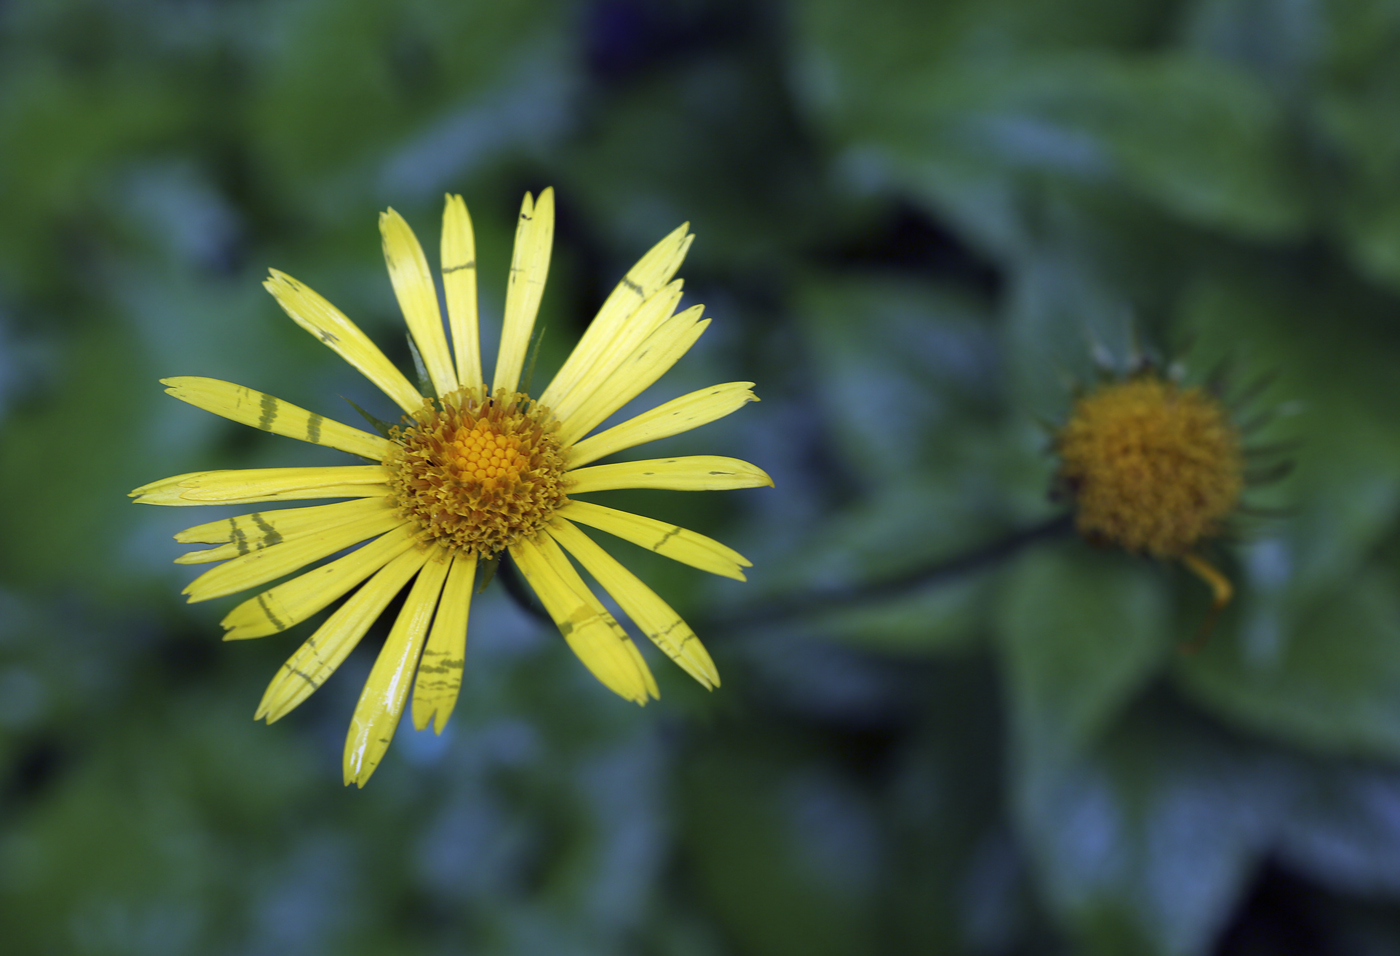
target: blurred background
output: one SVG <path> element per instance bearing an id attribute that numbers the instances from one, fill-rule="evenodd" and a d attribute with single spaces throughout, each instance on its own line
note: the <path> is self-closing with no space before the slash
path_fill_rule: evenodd
<path id="1" fill-rule="evenodd" d="M 881 0 L 473 3 L 372 0 L 9 0 L 0 7 L 0 940 L 6 954 L 742 954 L 1400 954 L 1400 1 L 1388 0 Z M 174 531 L 232 511 L 133 507 L 127 490 L 194 469 L 334 463 L 341 456 L 215 418 L 164 396 L 158 377 L 193 374 L 232 380 L 355 424 L 341 395 L 390 418 L 389 401 L 284 316 L 259 283 L 276 266 L 324 293 L 410 368 L 375 215 L 392 204 L 435 252 L 444 192 L 463 193 L 476 220 L 484 322 L 494 337 L 520 198 L 552 184 L 560 204 L 539 382 L 557 365 L 617 279 L 659 238 L 685 220 L 699 237 L 681 273 L 715 324 L 643 406 L 719 381 L 753 380 L 763 401 L 655 452 L 736 455 L 769 470 L 777 488 L 710 495 L 635 492 L 609 501 L 713 534 L 754 561 L 747 584 L 717 579 L 610 540 L 612 550 L 688 617 L 715 655 L 724 686 L 709 694 L 647 646 L 663 698 L 642 710 L 615 698 L 495 582 L 474 605 L 463 700 L 441 737 L 406 726 L 365 790 L 341 787 L 343 735 L 384 626 L 302 708 L 269 729 L 250 718 L 273 672 L 311 630 L 226 646 L 217 622 L 240 598 L 186 605 Z M 1207 614 L 1208 590 L 1180 566 L 1088 547 L 1059 524 L 1048 435 L 1100 354 L 1125 363 L 1139 341 L 1199 381 L 1223 365 L 1235 395 L 1266 382 L 1241 415 L 1268 418 L 1261 439 L 1294 442 L 1295 473 L 1248 500 L 1279 515 L 1246 521 L 1209 552 L 1240 592 L 1199 654 L 1178 651 Z"/>

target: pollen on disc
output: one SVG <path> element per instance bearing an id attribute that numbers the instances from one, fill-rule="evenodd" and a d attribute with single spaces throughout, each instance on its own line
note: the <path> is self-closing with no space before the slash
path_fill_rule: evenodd
<path id="1" fill-rule="evenodd" d="M 1221 402 L 1198 388 L 1185 389 L 1150 373 L 1102 386 L 1077 401 L 1069 421 L 1056 437 L 1056 449 L 1062 461 L 1057 480 L 1074 498 L 1077 528 L 1087 538 L 1162 557 L 1185 555 L 1200 539 L 1217 534 L 1221 521 L 1235 509 L 1244 486 L 1241 439 Z"/>
<path id="2" fill-rule="evenodd" d="M 565 501 L 565 461 L 554 435 L 558 426 L 547 410 L 520 393 L 499 392 L 489 397 L 481 389 L 461 389 L 436 402 L 428 401 L 407 425 L 391 429 L 392 445 L 383 462 L 391 470 L 390 488 L 401 513 L 418 525 L 421 539 L 489 557 L 519 539 L 537 534 Z"/>

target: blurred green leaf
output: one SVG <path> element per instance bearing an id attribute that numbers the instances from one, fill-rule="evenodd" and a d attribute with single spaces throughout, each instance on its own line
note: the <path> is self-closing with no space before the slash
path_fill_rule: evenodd
<path id="1" fill-rule="evenodd" d="M 1324 47 L 1334 35 L 1336 15 L 1340 5 L 1261 3 L 1256 0 L 1195 0 L 1184 9 L 1184 46 L 1191 51 L 1220 58 L 1245 67 L 1260 76 L 1270 89 L 1289 103 L 1296 101 L 1315 77 L 1315 65 Z M 1333 19 L 1332 30 L 1327 30 L 1329 18 Z"/>
<path id="2" fill-rule="evenodd" d="M 948 154 L 954 169 L 984 169 L 983 176 L 1017 177 L 1036 171 L 1108 188 L 1119 183 L 1157 205 L 1168 216 L 1254 238 L 1275 239 L 1299 235 L 1307 216 L 1284 143 L 1278 108 L 1249 74 L 1216 61 L 1182 56 L 1136 57 L 1102 54 L 1022 61 L 974 76 L 963 70 L 952 76 L 934 70 L 913 79 L 882 112 L 856 120 L 856 137 L 888 149 L 896 170 L 906 170 L 909 185 L 925 193 L 939 208 L 953 208 L 944 175 L 925 175 Z"/>
<path id="3" fill-rule="evenodd" d="M 997 613 L 997 639 L 1007 676 L 1010 711 L 1018 749 L 1024 760 L 1061 759 L 1092 742 L 1154 671 L 1169 649 L 1172 615 L 1163 594 L 1162 567 L 1116 551 L 1096 551 L 1076 542 L 1038 547 L 1020 556 L 1004 580 Z"/>
<path id="4" fill-rule="evenodd" d="M 840 0 L 811 0 L 793 9 L 800 43 L 797 54 L 800 98 L 809 109 L 862 111 L 877 106 L 906 81 L 910 74 L 936 61 L 968 67 L 990 59 L 1002 63 L 1039 52 L 1145 45 L 1157 34 L 1170 10 L 1170 3 L 1159 0 L 1127 5 L 1107 0 L 956 0 L 935 4 L 912 0 L 873 0 L 858 9 Z"/>
<path id="5" fill-rule="evenodd" d="M 245 878 L 250 871 L 267 872 L 296 851 L 298 828 L 285 816 L 280 827 L 267 823 L 327 780 L 313 780 L 303 742 L 254 727 L 244 708 L 212 707 L 209 699 L 188 699 L 147 714 L 119 713 L 88 734 L 87 746 L 74 746 L 57 773 L 61 787 L 10 824 L 0 844 L 0 929 L 13 952 L 164 953 L 198 952 L 256 931 L 255 921 L 244 918 L 259 889 Z M 353 918 L 324 928 L 343 941 L 353 939 Z M 302 898 L 319 896 L 315 888 L 302 888 Z"/>
<path id="6" fill-rule="evenodd" d="M 857 275 L 843 278 L 811 277 L 796 291 L 797 315 L 809 337 L 810 358 L 823 385 L 817 396 L 857 482 L 872 488 L 908 483 L 914 470 L 932 471 L 949 462 L 951 442 L 971 446 L 994 414 L 994 388 L 998 377 L 990 308 L 975 296 L 954 288 L 930 287 L 927 282 L 888 277 Z M 931 481 L 928 495 L 941 494 Z"/>
<path id="7" fill-rule="evenodd" d="M 641 82 L 620 87 L 609 111 L 596 117 L 588 135 L 574 139 L 559 156 L 561 192 L 620 237 L 622 248 L 647 248 L 681 222 L 690 222 L 698 241 L 689 256 L 687 275 L 717 267 L 737 273 L 735 279 L 777 281 L 802 247 L 828 240 L 841 221 L 834 207 L 810 202 L 820 173 L 793 141 L 794 125 L 787 113 L 787 92 L 780 71 L 763 69 L 732 51 L 714 51 L 716 55 L 676 61 Z"/>
<path id="8" fill-rule="evenodd" d="M 1245 504 L 1284 508 L 1284 517 L 1258 524 L 1256 534 L 1266 533 L 1282 541 L 1284 563 L 1275 587 L 1287 587 L 1301 604 L 1346 586 L 1377 546 L 1389 535 L 1400 508 L 1400 493 L 1393 477 L 1400 473 L 1400 432 L 1394 427 L 1396 400 L 1393 353 L 1400 345 L 1400 328 L 1393 321 L 1394 304 L 1324 265 L 1285 273 L 1268 266 L 1223 269 L 1199 279 L 1181 303 L 1181 330 L 1195 342 L 1194 354 L 1205 364 L 1217 356 L 1235 357 L 1240 382 L 1271 374 L 1276 382 L 1262 398 L 1238 413 L 1241 420 L 1280 410 L 1298 412 L 1245 436 L 1246 446 L 1280 440 L 1296 442 L 1296 474 L 1281 486 L 1246 491 Z"/>
<path id="9" fill-rule="evenodd" d="M 1052 434 L 1042 426 L 1057 428 L 1067 418 L 1076 388 L 1088 387 L 1099 380 L 1095 362 L 1107 360 L 1112 367 L 1125 368 L 1133 361 L 1134 336 L 1138 331 L 1137 318 L 1130 309 L 1126 292 L 1098 266 L 1096 250 L 1087 248 L 1074 222 L 1060 222 L 1046 242 L 1020 258 L 1014 274 L 1002 326 L 1009 401 L 1026 422 L 1039 422 L 1041 445 L 1048 451 Z M 1042 486 L 1048 489 L 1052 464 L 1047 455 Z M 1068 213 L 1066 218 L 1081 219 Z"/>
<path id="10" fill-rule="evenodd" d="M 1063 42 L 1062 30 L 1042 24 L 1033 15 L 1016 17 L 1017 28 L 1030 28 L 1020 40 L 989 46 L 1005 19 L 995 5 L 981 5 L 969 15 L 917 14 L 899 30 L 924 42 L 907 48 L 878 46 L 872 36 L 899 7 L 879 4 L 860 9 L 823 7 L 804 21 L 808 45 L 799 54 L 806 97 L 838 147 L 848 150 L 845 167 L 857 185 L 913 189 L 986 248 L 1007 256 L 1025 245 L 1034 228 L 1021 191 L 1034 193 L 1034 174 L 1086 183 L 1101 190 L 1122 186 L 1155 204 L 1168 216 L 1252 238 L 1275 239 L 1299 236 L 1309 217 L 1299 185 L 1299 166 L 1287 147 L 1281 112 L 1260 82 L 1247 71 L 1215 58 L 1178 53 L 1144 55 Z M 1042 10 L 1088 9 L 1089 3 L 1040 4 Z M 930 20 L 920 32 L 916 19 Z"/>
<path id="11" fill-rule="evenodd" d="M 1393 767 L 1346 763 L 1302 763 L 1295 788 L 1298 792 L 1281 832 L 1279 854 L 1285 863 L 1338 892 L 1392 896 L 1400 887 L 1400 823 L 1394 810 L 1400 803 L 1400 776 Z"/>
<path id="12" fill-rule="evenodd" d="M 93 324 L 69 339 L 62 372 L 64 387 L 56 388 L 48 400 L 5 420 L 5 453 L 0 456 L 0 489 L 17 505 L 0 509 L 0 539 L 11 543 L 0 559 L 0 572 L 9 580 L 54 587 L 72 587 L 78 579 L 90 581 L 107 575 L 118 529 L 122 523 L 112 504 L 127 501 L 127 490 L 153 478 L 141 476 L 128 435 L 140 420 L 140 412 L 153 405 L 147 383 L 131 378 L 130 370 L 141 366 L 131 341 L 115 325 Z"/>
<path id="13" fill-rule="evenodd" d="M 1166 213 L 1259 240 L 1300 236 L 1308 217 L 1299 187 L 1298 170 L 1290 158 L 1279 108 L 1250 74 L 1221 62 L 1186 56 L 1166 56 L 1130 62 L 1094 64 L 1080 80 L 1086 90 L 1072 92 L 1051 111 L 1072 117 L 1105 138 L 1127 181 L 1160 204 Z"/>
<path id="14" fill-rule="evenodd" d="M 11 288 L 53 294 L 49 279 L 55 271 L 71 271 L 76 265 L 62 247 L 63 229 L 90 229 L 100 224 L 89 221 L 103 192 L 135 154 L 175 137 L 195 114 L 196 102 L 186 87 L 146 65 L 86 74 L 60 69 L 58 64 L 32 54 L 0 63 L 0 84 L 7 92 L 0 100 L 0 246 L 0 276 Z"/>
<path id="15" fill-rule="evenodd" d="M 1400 74 L 1381 85 L 1366 90 L 1335 91 L 1322 99 L 1317 111 L 1321 130 L 1337 152 L 1337 194 L 1330 208 L 1340 240 L 1365 275 L 1400 290 L 1400 202 L 1395 199 L 1400 180 L 1395 171 L 1400 158 L 1400 134 L 1385 119 L 1400 109 Z"/>
<path id="16" fill-rule="evenodd" d="M 397 4 L 376 0 L 319 0 L 278 10 L 243 120 L 261 172 L 287 195 L 314 185 L 321 208 L 331 209 L 346 175 L 366 186 L 365 167 L 385 159 L 390 149 L 460 109 L 486 106 L 487 95 L 497 84 L 522 78 L 515 71 L 528 66 L 542 70 L 540 59 L 558 28 L 551 0 L 505 5 Z M 532 137 L 516 134 L 559 121 L 559 115 L 542 111 L 530 124 L 507 122 L 508 116 L 461 117 L 460 128 L 439 130 L 438 157 L 424 157 L 417 171 L 440 181 L 443 166 L 479 158 L 485 150 L 516 146 Z"/>
<path id="17" fill-rule="evenodd" d="M 851 644 L 887 654 L 919 654 L 931 651 L 962 650 L 981 639 L 992 605 L 995 583 L 990 573 L 973 571 L 949 580 L 937 581 L 905 597 L 885 597 L 872 601 L 869 606 L 828 609 L 819 608 L 810 626 L 817 633 L 837 637 Z"/>
<path id="18" fill-rule="evenodd" d="M 881 807 L 889 854 L 882 893 L 882 937 L 886 952 L 972 954 L 1018 951 L 1018 943 L 1031 946 L 1042 928 L 1031 896 L 1025 855 L 1009 830 L 1002 803 L 1004 741 L 1001 734 L 996 678 L 988 656 L 973 655 L 954 661 L 942 661 L 932 669 L 920 721 L 910 740 L 894 752 Z"/>
<path id="19" fill-rule="evenodd" d="M 814 760 L 803 761 L 790 742 L 749 729 L 743 746 L 733 739 L 724 749 L 692 756 L 683 778 L 684 841 L 701 895 L 726 927 L 755 956 L 855 956 L 877 952 L 872 893 L 875 863 L 869 809 L 861 805 L 858 794 Z"/>
<path id="20" fill-rule="evenodd" d="M 1400 107 L 1400 72 L 1393 52 L 1400 37 L 1400 18 L 1393 4 L 1379 0 L 1360 0 L 1331 6 L 1324 54 L 1319 61 L 1319 82 L 1313 92 L 1310 115 L 1318 138 L 1331 226 L 1361 272 L 1393 289 L 1400 289 L 1400 204 L 1396 198 L 1400 185 L 1397 165 L 1400 161 L 1400 133 L 1390 119 Z"/>
<path id="21" fill-rule="evenodd" d="M 1376 569 L 1355 572 L 1348 582 L 1331 593 L 1294 600 L 1285 592 L 1257 597 L 1245 610 L 1245 619 L 1235 636 L 1217 635 L 1202 652 L 1179 662 L 1178 671 L 1188 691 L 1215 711 L 1262 733 L 1322 751 L 1358 754 L 1394 759 L 1400 756 L 1400 612 L 1400 582 Z"/>
<path id="22" fill-rule="evenodd" d="M 1033 856 L 1045 901 L 1086 953 L 1119 954 L 1128 952 L 1180 956 L 1210 952 L 1286 805 L 1286 779 L 1268 759 L 1251 753 L 1173 706 L 1155 702 L 1139 706 L 1091 752 L 1066 759 L 1034 753 L 1021 760 L 1014 784 L 1015 813 Z"/>

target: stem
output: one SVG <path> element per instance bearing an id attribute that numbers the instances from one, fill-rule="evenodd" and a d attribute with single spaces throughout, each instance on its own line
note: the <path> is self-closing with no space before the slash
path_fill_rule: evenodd
<path id="1" fill-rule="evenodd" d="M 731 616 L 710 620 L 709 627 L 747 627 L 770 624 L 832 610 L 899 596 L 973 573 L 1003 560 L 1030 545 L 1069 534 L 1073 529 L 1073 516 L 1066 513 L 1038 524 L 1014 531 L 991 543 L 958 556 L 913 569 L 886 580 L 778 597 L 743 610 Z"/>

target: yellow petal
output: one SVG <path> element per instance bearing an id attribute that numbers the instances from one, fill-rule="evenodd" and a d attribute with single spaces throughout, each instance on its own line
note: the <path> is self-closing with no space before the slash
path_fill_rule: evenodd
<path id="1" fill-rule="evenodd" d="M 417 534 L 411 525 L 406 524 L 397 527 L 344 556 L 265 591 L 237 606 L 220 623 L 227 630 L 223 640 L 244 640 L 278 633 L 308 618 L 342 596 L 365 579 L 414 546 Z"/>
<path id="2" fill-rule="evenodd" d="M 469 613 L 477 561 L 475 553 L 459 553 L 454 556 L 434 622 L 421 658 L 416 678 L 412 706 L 412 715 L 416 729 L 424 730 L 431 720 L 435 732 L 440 734 L 454 708 L 459 695 L 462 678 Z"/>
<path id="3" fill-rule="evenodd" d="M 441 396 L 458 389 L 458 382 L 445 336 L 435 285 L 420 243 L 402 216 L 390 207 L 379 219 L 384 255 L 394 290 L 412 337 L 417 346 L 437 394 Z"/>
<path id="4" fill-rule="evenodd" d="M 264 524 L 271 525 L 275 531 L 286 534 L 288 530 L 299 532 L 320 523 L 320 515 L 328 513 L 322 509 L 345 507 L 349 505 L 385 507 L 385 499 L 358 499 L 327 505 L 318 505 L 261 512 L 207 522 L 181 531 L 173 536 L 176 541 L 183 543 L 199 543 L 220 544 L 242 540 L 252 541 L 269 534 Z"/>
<path id="5" fill-rule="evenodd" d="M 613 632 L 624 639 L 620 645 L 623 651 L 631 660 L 633 673 L 640 677 L 642 696 L 634 701 L 643 706 L 649 698 L 659 698 L 659 688 L 653 674 L 635 643 L 584 582 L 553 538 L 546 534 L 540 534 L 536 541 L 536 545 L 549 563 L 552 570 L 576 592 L 584 597 L 593 613 L 608 622 Z M 587 642 L 581 642 L 573 647 L 577 656 Z M 601 639 L 603 635 L 599 632 L 593 636 Z M 594 647 L 588 652 L 596 653 L 598 649 Z"/>
<path id="6" fill-rule="evenodd" d="M 611 624 L 616 634 L 624 638 L 623 646 L 641 675 L 649 697 L 659 697 L 659 690 L 652 674 L 636 645 L 588 587 L 553 538 L 547 534 L 540 534 L 534 540 L 535 545 L 548 563 L 552 571 L 576 593 L 582 596 L 592 610 Z"/>
<path id="7" fill-rule="evenodd" d="M 550 534 L 569 551 L 614 599 L 623 610 L 652 642 L 707 689 L 712 689 L 721 683 L 713 661 L 694 632 L 664 600 L 576 527 L 565 520 L 555 520 L 549 527 Z"/>
<path id="8" fill-rule="evenodd" d="M 431 550 L 371 670 L 351 720 L 344 755 L 344 782 L 364 786 L 387 750 L 400 720 L 425 638 L 447 575 L 450 557 L 438 546 Z"/>
<path id="9" fill-rule="evenodd" d="M 331 348 L 379 388 L 406 412 L 412 414 L 422 406 L 424 399 L 402 374 L 368 338 L 365 334 L 335 307 L 314 291 L 278 270 L 271 270 L 270 278 L 263 284 L 292 319 Z"/>
<path id="10" fill-rule="evenodd" d="M 685 432 L 724 417 L 746 404 L 760 400 L 752 392 L 753 383 L 735 382 L 715 386 L 684 395 L 575 444 L 567 451 L 570 467 L 579 467 L 618 451 Z"/>
<path id="11" fill-rule="evenodd" d="M 182 482 L 201 478 L 214 473 L 208 471 L 181 474 L 143 485 L 127 493 L 139 503 L 168 506 L 202 504 L 205 502 L 186 501 L 182 497 Z"/>
<path id="12" fill-rule="evenodd" d="M 551 400 L 547 405 L 562 422 L 569 419 L 578 407 L 595 394 L 616 370 L 646 343 L 648 339 L 671 318 L 682 296 L 682 282 L 677 280 L 659 290 L 642 303 L 622 326 L 600 347 L 592 361 L 575 375 L 568 390 L 555 393 L 554 382 L 546 392 Z M 547 404 L 543 395 L 540 403 Z"/>
<path id="13" fill-rule="evenodd" d="M 254 718 L 274 722 L 287 714 L 313 693 L 342 662 L 393 598 L 423 566 L 429 553 L 424 549 L 411 548 L 389 563 L 337 609 L 278 671 L 264 694 Z"/>
<path id="14" fill-rule="evenodd" d="M 446 301 L 455 352 L 457 377 L 464 387 L 473 387 L 484 383 L 482 371 L 478 322 L 477 287 L 477 270 L 473 228 L 467 208 L 461 196 L 451 195 L 446 197 L 441 244 L 441 266 Z"/>
<path id="15" fill-rule="evenodd" d="M 271 546 L 236 557 L 205 572 L 189 584 L 182 593 L 193 603 L 233 594 L 274 580 L 359 542 L 379 535 L 405 522 L 393 509 L 385 509 L 368 515 L 338 524 L 332 524 Z"/>
<path id="16" fill-rule="evenodd" d="M 737 552 L 706 536 L 671 524 L 581 500 L 572 499 L 556 513 L 561 517 L 599 529 L 679 562 L 719 575 L 739 580 L 746 580 L 740 567 L 750 567 L 751 563 Z"/>
<path id="17" fill-rule="evenodd" d="M 560 400 L 569 395 L 594 365 L 599 355 L 606 353 L 618 334 L 632 325 L 633 318 L 638 309 L 669 282 L 679 268 L 694 237 L 687 234 L 688 226 L 686 222 L 658 243 L 630 270 L 610 295 L 539 401 L 555 410 Z"/>
<path id="18" fill-rule="evenodd" d="M 383 465 L 220 470 L 182 474 L 143 486 L 129 493 L 139 503 L 186 506 L 213 504 L 250 504 L 276 501 L 324 498 L 377 497 L 388 495 L 388 471 Z"/>
<path id="19" fill-rule="evenodd" d="M 336 449 L 377 461 L 382 459 L 390 444 L 385 439 L 316 414 L 262 392 L 216 379 L 184 376 L 162 379 L 168 394 L 217 415 L 273 433 Z"/>
<path id="20" fill-rule="evenodd" d="M 527 192 L 523 202 L 515 242 L 506 297 L 502 335 L 494 377 L 492 391 L 517 389 L 548 272 L 554 227 L 554 200 L 552 188 L 546 188 L 535 203 Z"/>
<path id="21" fill-rule="evenodd" d="M 309 507 L 261 512 L 220 520 L 193 527 L 175 535 L 176 541 L 216 543 L 222 542 L 219 547 L 185 554 L 175 559 L 177 564 L 198 564 L 225 560 L 288 541 L 328 526 L 388 510 L 394 506 L 388 498 L 361 498 Z"/>
<path id="22" fill-rule="evenodd" d="M 752 464 L 736 459 L 718 456 L 689 456 L 677 458 L 645 460 L 593 466 L 570 471 L 566 475 L 575 482 L 568 490 L 569 495 L 606 490 L 640 488 L 697 491 L 773 486 L 769 476 Z"/>
<path id="23" fill-rule="evenodd" d="M 656 381 L 686 353 L 709 325 L 710 320 L 697 321 L 703 308 L 696 306 L 672 317 L 654 333 L 615 370 L 579 407 L 563 419 L 557 439 L 564 448 L 584 436 L 609 416 Z"/>
<path id="24" fill-rule="evenodd" d="M 642 704 L 656 694 L 654 679 L 628 635 L 591 594 L 550 537 L 542 534 L 533 540 L 522 539 L 510 546 L 510 553 L 522 574 L 532 587 L 571 648 L 590 671 L 608 688 L 626 699 Z"/>

